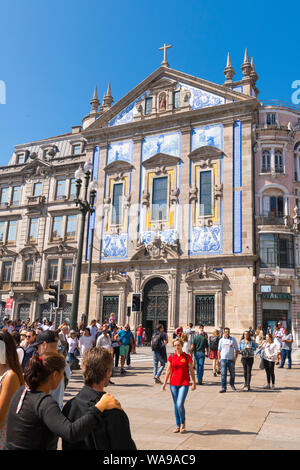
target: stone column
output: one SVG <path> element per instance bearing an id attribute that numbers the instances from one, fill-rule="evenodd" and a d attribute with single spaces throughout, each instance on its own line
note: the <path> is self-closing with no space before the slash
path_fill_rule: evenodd
<path id="1" fill-rule="evenodd" d="M 215 303 L 215 313 L 216 311 L 215 324 L 216 328 L 218 328 L 221 324 L 223 327 L 223 310 L 222 305 L 223 307 L 222 296 L 222 290 L 218 290 L 215 295 L 216 302 Z"/>
<path id="2" fill-rule="evenodd" d="M 297 177 L 297 181 L 300 181 L 300 158 L 298 155 L 296 158 L 296 165 Z"/>
<path id="3" fill-rule="evenodd" d="M 188 156 L 191 150 L 191 126 L 188 126 L 181 129 L 181 136 L 182 134 L 181 142 L 182 146 L 181 150 L 181 154 L 182 162 L 180 167 L 181 175 L 180 181 L 181 183 L 179 200 L 180 206 L 179 215 L 179 219 L 177 222 L 178 237 L 179 237 L 181 244 L 181 248 L 184 255 L 188 255 L 189 245 L 189 228 L 191 222 L 189 218 L 189 190 L 188 190 L 190 183 L 190 160 Z M 183 192 L 182 188 L 186 188 Z"/>
<path id="4" fill-rule="evenodd" d="M 141 230 L 141 214 L 139 214 L 140 208 L 141 179 L 141 165 L 142 145 L 143 137 L 144 136 L 140 135 L 133 138 L 134 145 L 133 148 L 133 164 L 134 168 L 131 173 L 131 204 L 129 208 L 129 225 L 128 229 L 129 235 L 129 259 L 134 255 L 135 251 L 135 243 L 137 239 L 138 233 L 137 234 L 138 226 Z"/>
<path id="5" fill-rule="evenodd" d="M 187 324 L 192 323 L 195 325 L 195 318 L 193 306 L 193 291 L 192 287 L 188 286 L 187 290 L 188 296 L 187 309 L 188 314 L 187 316 L 188 320 Z"/>
<path id="6" fill-rule="evenodd" d="M 172 270 L 171 273 L 171 291 L 169 291 L 169 322 L 168 320 L 169 325 L 169 329 L 174 329 L 176 325 L 176 308 L 177 304 L 176 300 L 177 296 L 177 291 L 176 287 L 177 283 L 177 274 L 176 270 Z"/>

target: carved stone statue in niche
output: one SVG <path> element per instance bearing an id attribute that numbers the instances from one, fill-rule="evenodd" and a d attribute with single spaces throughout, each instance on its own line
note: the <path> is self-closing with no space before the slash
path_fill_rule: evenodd
<path id="1" fill-rule="evenodd" d="M 166 95 L 165 93 L 161 93 L 159 97 L 159 110 L 161 111 L 166 110 Z"/>

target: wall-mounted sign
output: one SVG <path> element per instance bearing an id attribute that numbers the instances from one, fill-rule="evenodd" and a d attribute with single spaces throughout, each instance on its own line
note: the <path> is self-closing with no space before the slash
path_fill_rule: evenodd
<path id="1" fill-rule="evenodd" d="M 262 297 L 263 299 L 280 300 L 292 300 L 292 295 L 287 293 L 262 293 Z"/>
<path id="2" fill-rule="evenodd" d="M 272 286 L 268 285 L 261 285 L 261 292 L 268 293 L 270 293 L 272 290 Z"/>

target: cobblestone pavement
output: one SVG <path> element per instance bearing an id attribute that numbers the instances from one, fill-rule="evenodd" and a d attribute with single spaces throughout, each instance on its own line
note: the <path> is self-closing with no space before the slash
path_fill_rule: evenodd
<path id="1" fill-rule="evenodd" d="M 150 348 L 143 347 L 132 356 L 132 366 L 122 378 L 117 372 L 111 380 L 115 383 L 105 389 L 119 399 L 130 420 L 132 434 L 138 449 L 149 450 L 170 449 L 222 449 L 245 450 L 300 449 L 300 364 L 296 362 L 291 370 L 275 368 L 276 390 L 264 390 L 262 386 L 266 385 L 265 371 L 259 369 L 259 358 L 255 359 L 252 377 L 252 391 L 241 391 L 244 382 L 242 365 L 239 358 L 236 365 L 236 393 L 229 388 L 225 394 L 219 394 L 220 386 L 220 377 L 214 377 L 210 360 L 206 358 L 203 384 L 194 391 L 190 389 L 185 403 L 187 432 L 183 435 L 172 433 L 175 423 L 171 394 L 168 387 L 166 392 L 161 392 L 161 386 L 153 382 L 152 354 Z M 83 385 L 81 370 L 74 372 L 65 394 L 65 400 L 71 399 Z"/>

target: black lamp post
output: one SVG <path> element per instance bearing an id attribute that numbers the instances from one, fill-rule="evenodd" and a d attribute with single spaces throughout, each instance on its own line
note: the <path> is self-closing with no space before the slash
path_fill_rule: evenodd
<path id="1" fill-rule="evenodd" d="M 84 169 L 80 168 L 75 172 L 76 184 L 76 195 L 75 204 L 79 207 L 81 214 L 81 218 L 79 238 L 75 274 L 73 288 L 72 306 L 70 326 L 74 331 L 77 325 L 78 311 L 78 305 L 80 288 L 80 284 L 82 261 L 82 257 L 84 237 L 86 214 L 88 213 L 92 214 L 94 211 L 94 204 L 96 195 L 97 185 L 97 181 L 91 181 L 89 185 L 92 167 L 92 162 L 85 162 Z M 79 199 L 80 191 L 84 177 L 84 195 L 83 199 Z M 90 201 L 87 200 L 88 188 L 90 192 Z"/>

